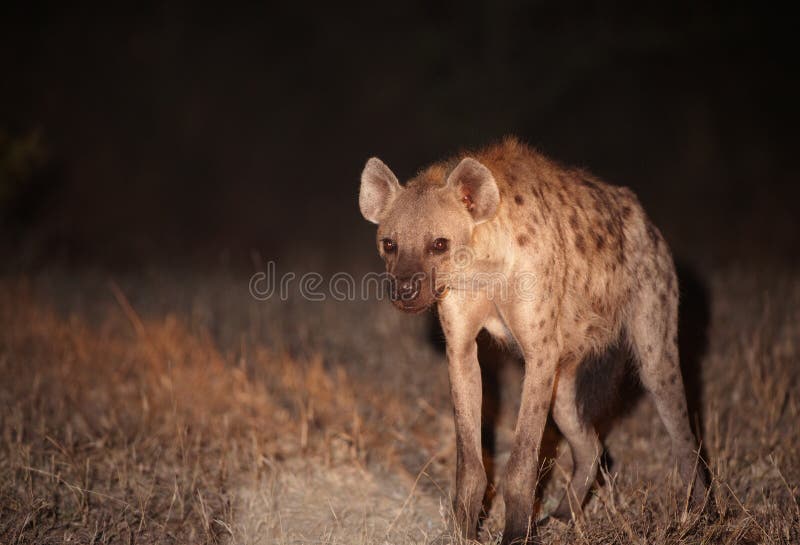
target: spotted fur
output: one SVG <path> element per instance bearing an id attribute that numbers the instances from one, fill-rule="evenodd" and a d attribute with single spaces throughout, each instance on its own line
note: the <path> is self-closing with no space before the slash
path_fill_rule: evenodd
<path id="1" fill-rule="evenodd" d="M 606 184 L 585 170 L 561 166 L 511 137 L 494 146 L 458 156 L 426 168 L 402 187 L 382 162 L 370 159 L 363 176 L 360 203 L 365 217 L 378 224 L 378 240 L 395 239 L 399 248 L 391 255 L 383 254 L 389 272 L 398 276 L 418 271 L 430 286 L 412 309 L 437 304 L 446 339 L 457 435 L 457 458 L 455 508 L 459 524 L 466 537 L 474 538 L 486 481 L 481 455 L 480 429 L 481 381 L 475 338 L 483 327 L 499 339 L 516 345 L 525 359 L 526 370 L 515 438 L 502 484 L 506 510 L 503 543 L 532 540 L 535 533 L 533 506 L 541 437 L 549 410 L 570 445 L 575 463 L 571 484 L 553 516 L 566 519 L 579 514 L 585 494 L 595 479 L 600 451 L 598 436 L 586 416 L 592 409 L 578 403 L 580 397 L 591 404 L 614 393 L 592 391 L 604 384 L 596 378 L 617 372 L 602 355 L 624 338 L 644 387 L 650 392 L 672 441 L 680 473 L 700 501 L 706 485 L 696 471 L 696 441 L 691 434 L 679 364 L 677 342 L 678 284 L 671 254 L 660 232 L 648 218 L 631 190 Z M 469 248 L 471 260 L 459 270 L 463 276 L 491 272 L 512 280 L 525 274 L 534 279 L 531 298 L 514 292 L 503 299 L 449 285 L 457 268 L 452 253 L 458 247 Z M 432 239 L 443 236 L 454 243 L 449 254 L 432 256 L 427 249 Z"/>

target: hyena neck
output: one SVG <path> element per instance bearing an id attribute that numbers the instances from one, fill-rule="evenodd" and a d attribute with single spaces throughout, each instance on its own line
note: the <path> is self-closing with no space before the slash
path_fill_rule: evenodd
<path id="1" fill-rule="evenodd" d="M 503 228 L 501 217 L 499 216 L 475 227 L 473 234 L 471 248 L 471 256 L 473 260 L 470 269 L 476 273 L 488 273 L 509 274 L 513 269 L 515 258 L 514 253 L 508 251 L 512 241 L 509 237 L 508 230 Z"/>

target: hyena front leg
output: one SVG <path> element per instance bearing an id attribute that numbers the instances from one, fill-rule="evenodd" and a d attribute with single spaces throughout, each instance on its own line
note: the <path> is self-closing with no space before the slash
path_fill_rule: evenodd
<path id="1" fill-rule="evenodd" d="M 569 361 L 562 364 L 558 374 L 552 414 L 555 422 L 569 444 L 573 461 L 572 476 L 562 500 L 550 516 L 563 521 L 580 516 L 582 504 L 588 490 L 595 481 L 602 447 L 597 434 L 592 424 L 583 420 L 579 414 L 576 393 L 576 377 L 578 370 L 578 362 Z"/>
<path id="2" fill-rule="evenodd" d="M 522 349 L 525 361 L 525 375 L 513 446 L 507 465 L 503 485 L 503 495 L 505 502 L 505 522 L 502 540 L 503 545 L 522 543 L 534 543 L 536 532 L 533 509 L 537 482 L 540 445 L 552 398 L 554 374 L 559 355 L 553 328 L 529 327 L 525 329 L 519 324 L 510 326 Z M 538 316 L 527 319 L 530 324 L 539 324 Z"/>
<path id="3" fill-rule="evenodd" d="M 476 338 L 486 314 L 486 305 L 478 301 L 469 301 L 454 292 L 438 304 L 441 324 L 446 337 L 449 374 L 455 421 L 457 462 L 456 477 L 456 491 L 453 504 L 457 528 L 465 538 L 475 539 L 477 535 L 477 525 L 487 483 L 487 478 L 482 458 L 481 427 L 482 382 L 478 359 Z"/>
<path id="4" fill-rule="evenodd" d="M 643 287 L 634 304 L 628 326 L 628 331 L 633 351 L 638 361 L 640 378 L 647 391 L 652 395 L 658 413 L 670 436 L 680 475 L 687 487 L 691 488 L 691 497 L 694 505 L 701 505 L 705 498 L 706 484 L 696 440 L 692 432 L 679 362 L 677 333 L 678 313 L 677 279 L 670 263 L 665 281 Z"/>

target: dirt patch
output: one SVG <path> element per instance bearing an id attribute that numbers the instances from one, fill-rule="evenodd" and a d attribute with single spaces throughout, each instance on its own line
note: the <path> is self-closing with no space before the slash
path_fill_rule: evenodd
<path id="1" fill-rule="evenodd" d="M 447 500 L 443 495 L 435 496 L 421 490 L 414 481 L 403 479 L 397 473 L 373 472 L 351 465 L 328 468 L 309 460 L 277 466 L 268 477 L 239 490 L 239 499 L 235 513 L 234 542 L 258 545 L 293 543 L 346 543 L 350 544 L 387 543 L 428 543 L 437 536 L 446 532 Z"/>

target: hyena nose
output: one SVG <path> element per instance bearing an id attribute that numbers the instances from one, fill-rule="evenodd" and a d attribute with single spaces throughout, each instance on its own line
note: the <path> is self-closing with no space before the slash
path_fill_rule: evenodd
<path id="1" fill-rule="evenodd" d="M 420 289 L 420 281 L 412 277 L 406 278 L 398 278 L 396 281 L 395 296 L 395 300 L 408 301 L 414 300 L 419 295 Z"/>

